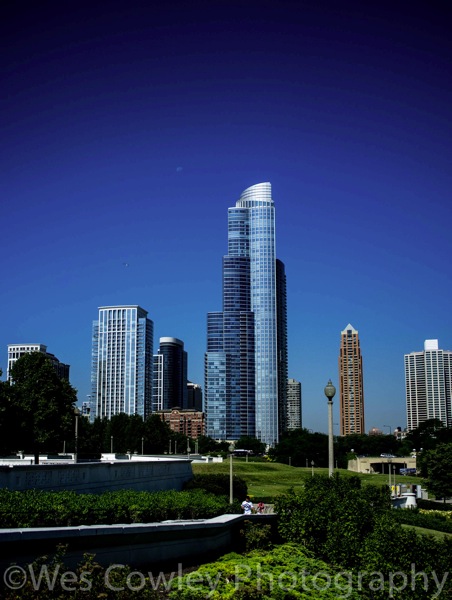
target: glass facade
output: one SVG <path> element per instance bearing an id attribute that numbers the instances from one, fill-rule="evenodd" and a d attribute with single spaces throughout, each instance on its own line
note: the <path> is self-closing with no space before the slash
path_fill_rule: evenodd
<path id="1" fill-rule="evenodd" d="M 223 258 L 223 312 L 209 313 L 207 320 L 207 349 L 205 363 L 205 402 L 207 435 L 219 439 L 237 439 L 243 435 L 255 436 L 269 445 L 274 445 L 278 440 L 278 391 L 277 288 L 275 246 L 275 212 L 270 183 L 260 183 L 244 191 L 236 205 L 228 210 L 228 255 Z M 286 365 L 282 371 L 287 372 L 287 351 L 284 358 Z M 285 314 L 280 322 L 285 323 Z"/>
<path id="2" fill-rule="evenodd" d="M 184 345 L 182 341 L 176 338 L 166 337 L 161 337 L 158 354 L 154 355 L 154 371 L 153 402 L 152 411 L 171 409 L 177 407 L 185 409 L 187 406 L 187 354 L 184 349 Z"/>
<path id="3" fill-rule="evenodd" d="M 92 417 L 110 418 L 118 413 L 137 414 L 145 418 L 150 414 L 152 397 L 152 369 L 153 323 L 147 316 L 147 312 L 138 306 L 99 307 L 99 320 L 93 322 L 92 367 L 92 403 L 94 408 L 91 412 Z"/>

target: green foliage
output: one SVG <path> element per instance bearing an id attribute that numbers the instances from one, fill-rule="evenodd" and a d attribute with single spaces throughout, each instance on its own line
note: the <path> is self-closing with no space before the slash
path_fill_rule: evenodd
<path id="1" fill-rule="evenodd" d="M 417 428 L 408 433 L 402 444 L 405 454 L 409 454 L 414 448 L 418 452 L 422 449 L 423 451 L 435 449 L 439 444 L 452 443 L 452 427 L 445 427 L 442 421 L 438 419 L 429 419 L 419 424 Z"/>
<path id="2" fill-rule="evenodd" d="M 50 527 L 145 522 L 155 522 L 171 519 L 189 519 L 210 518 L 233 511 L 237 513 L 241 512 L 238 503 L 231 508 L 226 496 L 217 496 L 198 490 L 179 492 L 174 491 L 148 492 L 123 491 L 107 492 L 101 495 L 89 494 L 78 494 L 74 492 L 51 492 L 32 490 L 21 492 L 0 489 L 0 528 L 39 527 Z"/>
<path id="3" fill-rule="evenodd" d="M 155 582 L 148 577 L 133 577 L 133 570 L 124 564 L 107 572 L 105 568 L 95 562 L 93 555 L 86 554 L 81 562 L 73 569 L 69 570 L 64 564 L 65 546 L 60 546 L 53 557 L 43 556 L 26 567 L 25 572 L 28 576 L 23 587 L 18 589 L 11 589 L 4 585 L 0 585 L 0 597 L 4 600 L 65 600 L 72 598 L 90 600 L 94 598 L 105 600 L 157 600 L 163 597 L 156 589 Z M 35 580 L 30 576 L 32 572 Z"/>
<path id="4" fill-rule="evenodd" d="M 184 489 L 189 490 L 201 489 L 206 491 L 206 492 L 220 496 L 227 496 L 229 499 L 230 489 L 230 476 L 227 474 L 195 474 L 193 478 L 184 485 Z M 237 500 L 243 501 L 248 494 L 247 485 L 243 479 L 233 474 L 233 498 Z"/>
<path id="5" fill-rule="evenodd" d="M 244 538 L 245 551 L 249 552 L 253 550 L 266 550 L 270 548 L 272 535 L 271 526 L 267 524 L 258 523 L 245 520 L 239 534 Z"/>
<path id="6" fill-rule="evenodd" d="M 74 428 L 74 409 L 77 398 L 75 389 L 71 387 L 68 381 L 60 379 L 56 373 L 51 362 L 43 353 L 34 352 L 25 355 L 18 359 L 11 368 L 12 385 L 8 387 L 8 409 L 10 426 L 14 428 L 12 441 L 15 445 L 14 450 L 20 449 L 33 452 L 37 456 L 39 451 L 56 452 L 62 450 L 64 439 L 69 439 Z"/>
<path id="7" fill-rule="evenodd" d="M 310 467 L 313 460 L 315 467 L 328 467 L 328 436 L 322 433 L 312 432 L 306 429 L 298 429 L 283 434 L 278 444 L 269 453 L 272 459 L 288 464 L 290 459 L 291 466 Z M 339 468 L 347 468 L 349 458 L 358 455 L 380 456 L 381 453 L 391 453 L 398 454 L 400 450 L 400 442 L 391 435 L 354 435 L 335 437 L 334 446 L 334 455 Z"/>
<path id="8" fill-rule="evenodd" d="M 389 597 L 408 599 L 429 599 L 435 597 L 434 593 L 438 592 L 438 580 L 441 582 L 445 576 L 445 586 L 440 598 L 452 598 L 452 581 L 447 577 L 451 569 L 452 541 L 449 537 L 439 540 L 427 535 L 419 535 L 414 530 L 402 528 L 394 519 L 392 514 L 380 515 L 376 522 L 373 530 L 364 541 L 360 554 L 360 561 L 364 584 L 368 589 L 377 572 L 384 585 L 381 589 L 375 589 L 372 598 L 384 600 Z M 410 584 L 401 589 L 396 589 L 402 587 L 405 576 Z M 392 574 L 394 585 L 392 590 L 390 584 Z M 410 512 L 401 510 L 396 512 Z"/>
<path id="9" fill-rule="evenodd" d="M 279 515 L 279 529 L 283 539 L 294 542 L 301 542 L 309 549 L 315 551 L 318 556 L 332 563 L 350 567 L 357 565 L 359 550 L 365 538 L 372 531 L 376 517 L 391 507 L 388 488 L 377 488 L 373 486 L 362 487 L 359 477 L 342 478 L 336 475 L 334 477 L 316 476 L 306 480 L 304 489 L 298 494 L 291 492 L 276 499 L 275 510 Z"/>
<path id="10" fill-rule="evenodd" d="M 265 452 L 266 445 L 262 442 L 256 438 L 251 436 L 243 436 L 235 442 L 235 449 L 242 449 L 251 450 L 255 455 L 259 455 Z"/>
<path id="11" fill-rule="evenodd" d="M 447 515 L 452 516 L 452 512 L 448 511 L 428 511 L 426 512 L 422 509 L 413 509 L 409 510 L 394 510 L 392 514 L 392 518 L 399 523 L 401 523 L 452 534 L 452 519 L 447 517 Z"/>
<path id="12" fill-rule="evenodd" d="M 429 492 L 435 495 L 435 498 L 452 497 L 452 442 L 445 444 L 438 444 L 435 449 L 424 451 L 419 455 L 420 466 L 422 475 L 426 478 L 425 484 Z"/>
<path id="13" fill-rule="evenodd" d="M 443 501 L 436 501 L 420 499 L 417 499 L 417 505 L 419 509 L 434 510 L 448 511 L 452 511 L 452 504 L 448 504 Z"/>
<path id="14" fill-rule="evenodd" d="M 349 598 L 355 600 L 364 597 L 356 592 L 353 580 L 332 567 L 315 558 L 305 549 L 296 544 L 283 544 L 269 551 L 255 550 L 245 556 L 233 553 L 224 556 L 219 561 L 201 566 L 198 570 L 174 582 L 170 596 L 171 600 L 204 600 L 208 598 L 220 600 L 232 598 L 236 600 L 265 600 L 269 599 L 286 600 L 293 598 L 321 598 L 327 600 L 336 600 L 340 598 Z"/>
<path id="15" fill-rule="evenodd" d="M 198 446 L 198 454 L 213 454 L 228 453 L 229 443 L 225 441 L 218 441 L 208 436 L 201 435 L 197 438 Z"/>
<path id="16" fill-rule="evenodd" d="M 316 467 L 324 467 L 328 466 L 328 436 L 321 433 L 311 433 L 306 429 L 298 429 L 284 433 L 279 442 L 274 448 L 270 449 L 269 453 L 270 459 L 288 464 L 290 459 L 291 465 L 301 467 L 310 466 L 313 460 Z"/>

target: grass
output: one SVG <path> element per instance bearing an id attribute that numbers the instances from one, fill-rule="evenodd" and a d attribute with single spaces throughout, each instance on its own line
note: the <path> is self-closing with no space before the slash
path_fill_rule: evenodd
<path id="1" fill-rule="evenodd" d="M 246 481 L 249 493 L 254 501 L 263 500 L 270 503 L 276 496 L 286 493 L 291 487 L 296 491 L 303 487 L 304 480 L 312 476 L 312 468 L 293 467 L 285 464 L 255 460 L 247 462 L 245 458 L 233 458 L 233 473 Z M 229 460 L 219 463 L 192 463 L 193 474 L 217 473 L 228 474 L 230 469 Z M 370 483 L 376 485 L 388 485 L 388 475 L 371 474 L 358 474 L 342 469 L 336 470 L 343 476 L 358 475 L 364 483 Z M 328 468 L 314 468 L 314 474 L 328 475 Z"/>
<path id="2" fill-rule="evenodd" d="M 444 536 L 448 537 L 452 537 L 452 534 L 431 529 L 415 526 L 414 525 L 402 524 L 402 527 L 407 528 L 411 528 L 415 530 L 417 532 L 421 534 L 427 535 L 431 535 L 441 540 L 445 537 Z"/>

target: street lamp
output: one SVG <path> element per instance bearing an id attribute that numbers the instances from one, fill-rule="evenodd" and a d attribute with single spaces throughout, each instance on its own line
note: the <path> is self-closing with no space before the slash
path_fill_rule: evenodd
<path id="1" fill-rule="evenodd" d="M 141 445 L 142 455 L 144 455 L 144 437 L 142 437 L 141 440 Z"/>
<path id="2" fill-rule="evenodd" d="M 392 433 L 392 429 L 390 425 L 385 425 L 383 426 L 389 428 L 390 433 L 388 434 L 391 435 Z"/>
<path id="3" fill-rule="evenodd" d="M 314 460 L 311 460 L 312 476 L 313 478 L 314 474 Z"/>
<path id="4" fill-rule="evenodd" d="M 78 419 L 80 415 L 80 410 L 76 407 L 74 408 L 75 422 L 75 447 L 74 458 L 74 462 L 77 463 L 78 457 Z"/>
<path id="5" fill-rule="evenodd" d="M 111 447 L 110 452 L 113 453 L 113 434 L 111 437 Z"/>
<path id="6" fill-rule="evenodd" d="M 332 383 L 330 379 L 324 389 L 324 392 L 328 400 L 328 446 L 329 450 L 328 454 L 329 474 L 330 478 L 333 474 L 334 462 L 333 431 L 333 398 L 336 392 L 336 388 Z"/>
<path id="7" fill-rule="evenodd" d="M 232 463 L 234 449 L 234 445 L 232 443 L 229 445 L 230 459 L 230 503 L 232 506 L 233 502 L 233 461 Z"/>

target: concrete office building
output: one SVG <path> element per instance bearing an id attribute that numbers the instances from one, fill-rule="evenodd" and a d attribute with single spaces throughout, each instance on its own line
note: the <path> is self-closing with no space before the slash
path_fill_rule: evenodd
<path id="1" fill-rule="evenodd" d="M 340 351 L 339 358 L 339 383 L 340 405 L 340 435 L 361 434 L 365 434 L 364 413 L 363 363 L 358 332 L 350 323 L 341 333 Z"/>
<path id="2" fill-rule="evenodd" d="M 137 414 L 145 418 L 151 413 L 152 389 L 153 323 L 148 317 L 147 311 L 136 305 L 99 307 L 99 319 L 93 322 L 92 367 L 91 418 L 98 417 L 110 418 L 118 413 Z"/>
<path id="3" fill-rule="evenodd" d="M 228 208 L 228 253 L 223 259 L 223 312 L 210 312 L 207 317 L 207 351 L 205 357 L 205 381 L 204 408 L 206 412 L 207 435 L 215 439 L 235 440 L 242 436 L 254 436 L 272 447 L 279 439 L 279 395 L 278 373 L 287 373 L 287 354 L 278 351 L 277 322 L 285 323 L 285 314 L 278 314 L 277 293 L 278 280 L 285 287 L 285 278 L 282 262 L 277 275 L 277 263 L 275 253 L 275 212 L 270 183 L 260 183 L 245 190 L 234 207 Z"/>
<path id="4" fill-rule="evenodd" d="M 10 380 L 10 371 L 15 362 L 21 357 L 26 354 L 34 352 L 39 352 L 45 354 L 46 356 L 51 362 L 59 378 L 69 380 L 69 376 L 70 366 L 59 361 L 56 356 L 48 352 L 47 351 L 47 346 L 42 344 L 9 344 L 8 350 L 7 380 Z"/>
<path id="5" fill-rule="evenodd" d="M 414 352 L 404 355 L 407 421 L 407 430 L 410 431 L 418 427 L 420 423 L 429 419 L 440 419 L 446 427 L 452 427 L 451 400 L 452 378 L 452 351 L 445 351 L 439 348 L 438 340 L 432 340 L 425 340 L 423 352 Z"/>
<path id="6" fill-rule="evenodd" d="M 154 363 L 153 384 L 153 397 L 152 408 L 153 412 L 170 409 L 176 407 L 183 408 L 187 408 L 187 354 L 185 350 L 183 341 L 172 337 L 161 337 L 158 352 L 153 358 Z"/>

